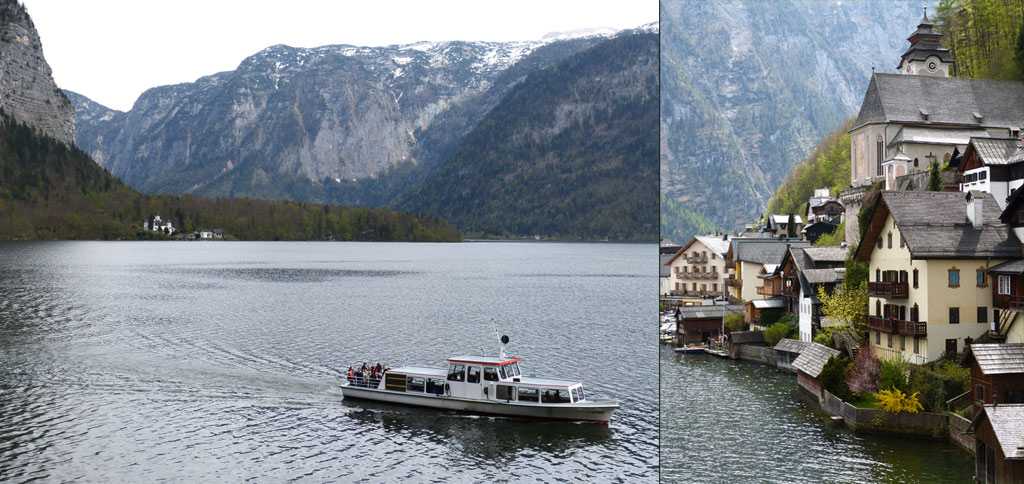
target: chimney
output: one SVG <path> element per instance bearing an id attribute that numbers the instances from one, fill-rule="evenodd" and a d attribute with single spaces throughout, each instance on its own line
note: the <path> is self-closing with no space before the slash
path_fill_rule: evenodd
<path id="1" fill-rule="evenodd" d="M 967 217 L 974 229 L 979 230 L 983 227 L 983 199 L 980 197 L 983 192 L 971 190 L 967 196 Z"/>

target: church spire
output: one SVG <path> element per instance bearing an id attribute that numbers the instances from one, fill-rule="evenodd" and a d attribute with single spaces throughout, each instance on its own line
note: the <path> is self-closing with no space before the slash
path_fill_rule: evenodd
<path id="1" fill-rule="evenodd" d="M 897 69 L 904 74 L 910 74 L 948 77 L 953 60 L 948 49 L 940 45 L 943 34 L 934 27 L 934 23 L 927 17 L 927 2 L 923 6 L 923 17 L 917 28 L 908 38 L 910 46 L 902 56 Z"/>

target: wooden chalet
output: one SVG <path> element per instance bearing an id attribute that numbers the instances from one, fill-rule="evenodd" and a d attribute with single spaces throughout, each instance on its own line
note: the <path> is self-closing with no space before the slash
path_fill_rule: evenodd
<path id="1" fill-rule="evenodd" d="M 984 483 L 1024 483 L 1024 404 L 999 404 L 997 405 L 983 405 L 967 430 L 974 433 L 976 445 L 975 462 L 976 467 L 975 482 Z"/>
<path id="2" fill-rule="evenodd" d="M 975 414 L 985 405 L 998 404 L 1024 404 L 1024 344 L 972 344 L 965 357 L 964 365 L 971 367 L 971 385 Z"/>

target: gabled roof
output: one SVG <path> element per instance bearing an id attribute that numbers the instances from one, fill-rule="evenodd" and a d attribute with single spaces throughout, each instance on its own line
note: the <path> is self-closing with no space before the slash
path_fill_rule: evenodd
<path id="1" fill-rule="evenodd" d="M 784 302 L 780 296 L 767 299 L 755 299 L 746 302 L 753 305 L 756 309 L 776 308 L 780 308 L 784 307 Z"/>
<path id="2" fill-rule="evenodd" d="M 868 261 L 878 238 L 882 236 L 881 230 L 888 216 L 892 215 L 905 240 L 912 259 L 943 258 L 1017 258 L 1022 256 L 1021 245 L 1008 226 L 999 221 L 1000 208 L 991 194 L 979 192 L 964 193 L 960 192 L 903 192 L 883 191 L 858 248 L 857 259 Z M 975 229 L 967 217 L 967 199 L 972 196 L 983 204 L 983 223 L 981 229 Z"/>
<path id="3" fill-rule="evenodd" d="M 700 235 L 694 237 L 686 244 L 679 249 L 668 261 L 662 264 L 671 264 L 677 258 L 685 255 L 687 250 L 696 243 L 699 242 L 709 250 L 717 254 L 724 259 L 730 247 L 730 241 L 736 238 L 728 235 L 719 236 L 715 235 Z"/>
<path id="4" fill-rule="evenodd" d="M 1024 274 L 1024 259 L 1017 259 L 1008 261 L 989 268 L 987 272 L 991 274 L 1018 275 Z"/>
<path id="5" fill-rule="evenodd" d="M 977 363 L 982 373 L 986 375 L 1005 374 L 1024 374 L 1024 344 L 971 344 L 968 358 L 973 358 Z"/>
<path id="6" fill-rule="evenodd" d="M 849 251 L 848 247 L 832 246 L 822 246 L 818 247 L 807 247 L 803 249 L 808 258 L 815 263 L 836 263 L 843 264 Z"/>
<path id="7" fill-rule="evenodd" d="M 986 79 L 937 77 L 929 76 L 874 73 L 872 77 L 857 118 L 851 131 L 872 123 L 889 123 L 984 127 L 988 126 L 997 127 L 1024 126 L 1024 83 L 1016 81 L 1003 81 Z M 981 120 L 975 117 L 975 113 L 981 115 Z M 927 120 L 921 113 L 928 113 Z"/>
<path id="8" fill-rule="evenodd" d="M 771 222 L 778 224 L 787 224 L 789 220 L 789 214 L 771 214 Z M 794 214 L 793 216 L 795 224 L 801 224 L 802 220 L 801 216 Z"/>
<path id="9" fill-rule="evenodd" d="M 977 153 L 981 161 L 985 165 L 1005 165 L 1024 162 L 1024 151 L 1020 146 L 1020 140 L 1009 138 L 971 138 L 970 142 L 964 155 L 966 155 L 973 150 Z"/>
<path id="10" fill-rule="evenodd" d="M 807 345 L 800 354 L 793 362 L 792 366 L 798 370 L 803 372 L 814 378 L 818 377 L 823 367 L 831 356 L 840 356 L 840 351 L 812 342 Z"/>
<path id="11" fill-rule="evenodd" d="M 1024 460 L 1024 404 L 999 404 L 997 405 L 984 405 L 972 421 L 968 431 L 975 432 L 984 420 L 988 420 L 1004 455 L 1007 460 Z"/>
<path id="12" fill-rule="evenodd" d="M 698 306 L 690 306 L 680 307 L 678 311 L 681 319 L 719 319 L 728 314 L 743 314 L 743 306 L 736 304 L 730 304 L 728 305 Z"/>
<path id="13" fill-rule="evenodd" d="M 735 238 L 731 240 L 732 244 L 731 250 L 734 261 L 743 262 L 751 262 L 761 264 L 777 264 L 781 261 L 789 246 L 808 246 L 809 242 L 796 239 L 743 238 Z"/>
<path id="14" fill-rule="evenodd" d="M 777 351 L 783 351 L 793 353 L 800 353 L 811 343 L 803 341 L 787 338 L 782 338 L 779 342 L 773 349 Z"/>

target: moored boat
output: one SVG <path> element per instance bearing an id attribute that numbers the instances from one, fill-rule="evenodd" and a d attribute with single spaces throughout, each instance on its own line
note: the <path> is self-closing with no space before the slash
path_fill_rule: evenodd
<path id="1" fill-rule="evenodd" d="M 607 424 L 618 405 L 616 400 L 592 398 L 585 394 L 580 381 L 523 377 L 518 358 L 475 356 L 460 356 L 447 359 L 449 366 L 447 370 L 412 366 L 388 369 L 379 377 L 350 378 L 342 387 L 343 397 L 436 408 L 480 414 L 567 421 L 580 421 Z"/>
<path id="2" fill-rule="evenodd" d="M 692 346 L 688 346 L 678 347 L 673 350 L 677 353 L 688 354 L 704 354 L 706 349 L 702 346 L 696 346 L 690 345 Z"/>

